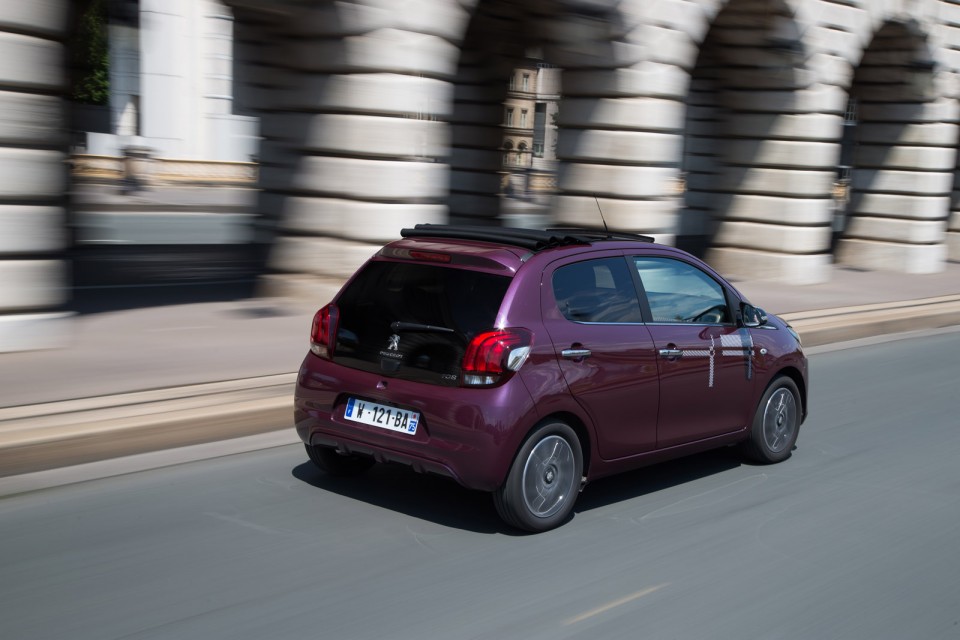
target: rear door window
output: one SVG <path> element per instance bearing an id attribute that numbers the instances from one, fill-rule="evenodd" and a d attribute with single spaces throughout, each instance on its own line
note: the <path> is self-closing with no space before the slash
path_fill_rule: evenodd
<path id="1" fill-rule="evenodd" d="M 555 300 L 563 316 L 570 321 L 588 323 L 642 323 L 642 315 L 635 287 L 624 259 L 618 257 L 587 260 L 560 267 L 554 273 L 552 282 Z"/>
<path id="2" fill-rule="evenodd" d="M 466 345 L 476 334 L 493 328 L 500 305 L 510 281 L 509 277 L 481 272 L 424 264 L 392 262 L 370 262 L 355 278 L 337 301 L 340 315 L 333 360 L 342 365 L 394 377 L 452 386 L 457 386 Z"/>

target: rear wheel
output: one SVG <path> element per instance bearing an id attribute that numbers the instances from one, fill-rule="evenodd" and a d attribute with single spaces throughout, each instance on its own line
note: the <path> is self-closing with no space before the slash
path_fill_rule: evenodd
<path id="1" fill-rule="evenodd" d="M 797 439 L 800 422 L 801 409 L 799 392 L 794 381 L 785 376 L 780 376 L 771 383 L 761 399 L 756 411 L 749 439 L 744 445 L 744 453 L 753 460 L 764 463 L 775 463 L 784 460 L 790 456 Z"/>
<path id="2" fill-rule="evenodd" d="M 321 470 L 329 475 L 336 476 L 348 476 L 357 475 L 366 471 L 373 466 L 375 462 L 372 458 L 349 454 L 342 454 L 330 447 L 305 444 L 305 448 L 311 461 Z"/>
<path id="3" fill-rule="evenodd" d="M 557 527 L 569 517 L 579 492 L 583 466 L 581 446 L 575 432 L 567 425 L 560 422 L 546 424 L 536 429 L 522 445 L 511 467 L 504 485 L 494 493 L 494 503 L 501 518 L 508 524 L 517 528 L 535 532 L 544 531 Z"/>

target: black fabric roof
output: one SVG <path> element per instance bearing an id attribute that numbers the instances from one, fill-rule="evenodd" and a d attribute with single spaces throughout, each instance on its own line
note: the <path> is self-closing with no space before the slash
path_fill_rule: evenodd
<path id="1" fill-rule="evenodd" d="M 558 228 L 542 230 L 507 227 L 493 227 L 466 225 L 419 224 L 412 228 L 401 229 L 401 236 L 405 238 L 444 238 L 474 240 L 505 244 L 537 251 L 560 246 L 583 244 L 604 240 L 622 240 L 644 242 L 653 242 L 653 238 L 643 235 L 614 231 L 573 228 Z"/>

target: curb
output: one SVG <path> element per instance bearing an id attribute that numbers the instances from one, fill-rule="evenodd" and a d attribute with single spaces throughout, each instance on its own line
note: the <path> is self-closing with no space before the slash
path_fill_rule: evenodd
<path id="1" fill-rule="evenodd" d="M 960 294 L 931 298 L 790 313 L 780 316 L 794 327 L 801 336 L 804 346 L 816 346 L 906 331 L 941 328 L 960 324 Z"/>
<path id="2" fill-rule="evenodd" d="M 268 376 L 0 409 L 0 477 L 24 474 L 148 452 L 237 438 L 292 428 L 292 399 L 296 373 Z M 805 348 L 895 333 L 960 325 L 960 294 L 915 300 L 782 314 L 801 335 Z"/>
<path id="3" fill-rule="evenodd" d="M 80 464 L 140 453 L 245 436 L 290 428 L 292 420 L 292 399 L 296 373 L 237 380 L 0 409 L 0 477 Z"/>

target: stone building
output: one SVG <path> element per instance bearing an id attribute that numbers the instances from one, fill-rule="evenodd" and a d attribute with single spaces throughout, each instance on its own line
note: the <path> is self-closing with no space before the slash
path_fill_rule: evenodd
<path id="1" fill-rule="evenodd" d="M 144 147 L 161 158 L 246 162 L 256 155 L 258 147 L 257 118 L 237 103 L 234 87 L 233 19 L 231 10 L 218 0 L 163 1 L 127 0 L 111 2 L 109 26 L 110 58 L 110 96 L 108 125 L 104 131 L 87 131 L 73 141 L 87 154 L 101 156 L 120 156 L 128 146 Z"/>
<path id="2" fill-rule="evenodd" d="M 508 91 L 504 106 L 503 158 L 502 165 L 505 191 L 510 196 L 533 200 L 542 201 L 555 191 L 555 185 L 558 104 L 560 99 L 561 71 L 537 57 L 530 57 L 519 64 L 509 75 Z"/>
<path id="3" fill-rule="evenodd" d="M 510 78 L 533 47 L 560 73 L 556 192 L 549 208 L 554 223 L 595 225 L 598 201 L 611 227 L 650 233 L 665 241 L 697 247 L 720 269 L 732 275 L 808 283 L 828 280 L 832 263 L 921 274 L 942 270 L 946 260 L 960 260 L 960 200 L 957 188 L 958 69 L 960 65 L 960 4 L 951 0 L 226 0 L 232 14 L 234 70 L 243 78 L 232 91 L 259 121 L 259 240 L 269 252 L 269 270 L 290 278 L 347 275 L 380 244 L 417 222 L 499 223 L 505 110 Z M 0 5 L 0 102 L 0 333 L 27 345 L 27 335 L 55 317 L 70 276 L 64 256 L 69 230 L 65 222 L 64 43 L 69 41 L 73 3 L 66 0 L 1 0 Z M 182 87 L 177 74 L 204 74 L 213 86 L 220 81 L 184 39 L 174 46 L 156 43 L 152 24 L 177 24 L 167 34 L 186 34 L 193 0 L 139 0 L 140 38 L 176 54 L 155 58 L 154 77 L 140 76 L 144 128 L 150 107 L 144 94 L 152 86 L 176 104 Z M 210 95 L 199 105 L 179 105 L 156 120 L 158 135 L 197 144 L 196 117 L 219 114 Z"/>

